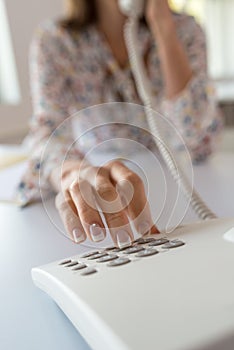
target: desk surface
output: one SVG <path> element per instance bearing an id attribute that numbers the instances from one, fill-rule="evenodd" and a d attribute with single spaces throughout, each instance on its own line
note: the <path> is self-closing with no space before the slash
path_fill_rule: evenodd
<path id="1" fill-rule="evenodd" d="M 32 267 L 42 265 L 87 250 L 86 247 L 76 245 L 60 234 L 46 213 L 44 206 L 40 203 L 22 210 L 10 205 L 0 204 L 0 269 L 1 273 L 0 306 L 1 315 L 0 320 L 0 340 L 1 348 L 5 350 L 11 350 L 15 348 L 25 350 L 49 349 L 64 350 L 85 350 L 90 349 L 66 317 L 49 297 L 34 286 L 31 279 L 30 271 Z M 220 216 L 234 216 L 234 207 L 233 203 L 234 193 L 234 154 L 218 154 L 211 159 L 205 165 L 197 166 L 194 170 L 196 187 L 215 212 Z M 186 215 L 185 220 L 196 220 L 191 212 Z M 52 206 L 52 202 L 47 205 Z"/>

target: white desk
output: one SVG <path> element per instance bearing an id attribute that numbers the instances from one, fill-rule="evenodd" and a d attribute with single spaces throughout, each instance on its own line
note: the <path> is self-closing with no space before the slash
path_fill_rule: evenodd
<path id="1" fill-rule="evenodd" d="M 78 247 L 59 233 L 48 218 L 42 205 L 38 204 L 22 210 L 10 205 L 0 204 L 0 269 L 1 273 L 0 304 L 0 343 L 1 349 L 8 350 L 16 349 L 23 350 L 40 350 L 44 349 L 69 350 L 85 350 L 90 349 L 72 325 L 52 300 L 34 286 L 31 280 L 30 271 L 32 267 L 45 264 L 77 253 L 86 249 L 85 247 Z M 197 186 L 204 198 L 216 213 L 220 216 L 234 216 L 234 154 L 220 154 L 211 159 L 207 164 L 195 167 L 195 178 Z M 194 216 L 190 212 L 184 220 L 193 220 Z"/>

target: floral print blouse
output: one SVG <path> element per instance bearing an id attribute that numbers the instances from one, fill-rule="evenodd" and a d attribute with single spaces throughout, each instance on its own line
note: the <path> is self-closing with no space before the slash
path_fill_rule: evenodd
<path id="1" fill-rule="evenodd" d="M 106 40 L 94 25 L 88 26 L 80 32 L 73 34 L 64 29 L 55 21 L 47 21 L 40 26 L 35 34 L 30 51 L 30 66 L 33 113 L 30 124 L 30 132 L 27 139 L 30 145 L 31 153 L 27 169 L 18 187 L 19 198 L 23 204 L 39 199 L 42 193 L 51 193 L 51 186 L 48 179 L 50 173 L 53 168 L 60 165 L 69 150 L 69 158 L 79 158 L 86 152 L 88 147 L 103 139 L 124 135 L 125 138 L 132 139 L 142 143 L 149 147 L 152 143 L 151 137 L 130 127 L 124 130 L 116 124 L 106 130 L 98 128 L 84 139 L 79 146 L 70 148 L 73 138 L 73 133 L 71 127 L 61 127 L 55 130 L 61 123 L 74 113 L 87 107 L 107 102 L 126 102 L 142 104 L 137 93 L 130 67 L 121 68 L 116 61 Z M 214 90 L 211 83 L 207 77 L 206 46 L 205 37 L 202 30 L 192 17 L 182 14 L 173 14 L 177 29 L 177 34 L 185 49 L 194 73 L 186 87 L 175 98 L 168 100 L 165 96 L 165 90 L 157 44 L 148 28 L 144 25 L 140 26 L 138 34 L 140 51 L 143 57 L 147 56 L 147 69 L 155 99 L 155 109 L 173 123 L 184 139 L 194 161 L 200 161 L 206 158 L 213 150 L 222 126 L 222 121 L 216 103 Z M 92 126 L 94 117 L 87 113 L 81 122 L 84 128 Z M 46 142 L 53 132 L 53 141 L 48 144 L 46 154 L 41 158 Z M 145 117 L 141 117 L 142 126 L 146 123 Z"/>

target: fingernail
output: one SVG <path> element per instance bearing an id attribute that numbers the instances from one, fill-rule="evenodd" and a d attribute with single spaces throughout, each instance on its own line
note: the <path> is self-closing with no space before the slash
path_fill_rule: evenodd
<path id="1" fill-rule="evenodd" d="M 119 248 L 123 248 L 131 245 L 131 238 L 127 232 L 123 230 L 122 230 L 118 232 L 116 236 L 117 238 L 117 243 L 119 247 Z"/>
<path id="2" fill-rule="evenodd" d="M 143 221 L 145 222 L 140 223 L 138 227 L 138 233 L 143 236 L 149 234 L 150 232 L 150 226 L 148 222 L 147 221 Z"/>
<path id="3" fill-rule="evenodd" d="M 85 233 L 83 232 L 79 229 L 75 228 L 76 229 L 73 229 L 72 233 L 75 243 L 78 243 L 83 242 L 86 238 Z"/>
<path id="4" fill-rule="evenodd" d="M 92 224 L 90 227 L 90 232 L 92 239 L 94 242 L 98 242 L 104 240 L 105 236 L 105 234 L 103 228 L 102 228 L 97 224 Z"/>

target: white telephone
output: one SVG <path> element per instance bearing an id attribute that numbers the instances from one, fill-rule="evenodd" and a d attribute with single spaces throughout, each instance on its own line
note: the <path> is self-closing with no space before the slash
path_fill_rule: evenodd
<path id="1" fill-rule="evenodd" d="M 40 267 L 32 269 L 33 282 L 52 297 L 94 350 L 149 350 L 162 349 L 166 350 L 191 349 L 204 350 L 213 349 L 213 341 L 220 338 L 219 349 L 225 350 L 233 349 L 228 337 L 234 330 L 234 306 L 233 302 L 234 286 L 230 273 L 234 264 L 234 246 L 228 246 L 221 236 L 226 232 L 233 232 L 234 219 L 215 219 L 215 215 L 209 210 L 197 194 L 193 190 L 191 204 L 201 219 L 214 219 L 209 221 L 178 227 L 172 234 L 138 239 L 129 249 L 121 250 L 114 247 L 90 252 Z M 183 182 L 185 195 L 192 191 L 181 170 L 177 171 L 176 167 L 170 154 L 161 139 L 159 130 L 151 108 L 152 104 L 150 84 L 146 76 L 141 58 L 137 51 L 136 28 L 144 6 L 144 0 L 119 0 L 120 8 L 128 17 L 125 34 L 132 68 L 139 94 L 145 106 L 145 113 L 157 146 L 175 180 Z M 218 256 L 221 257 L 217 263 Z"/>

